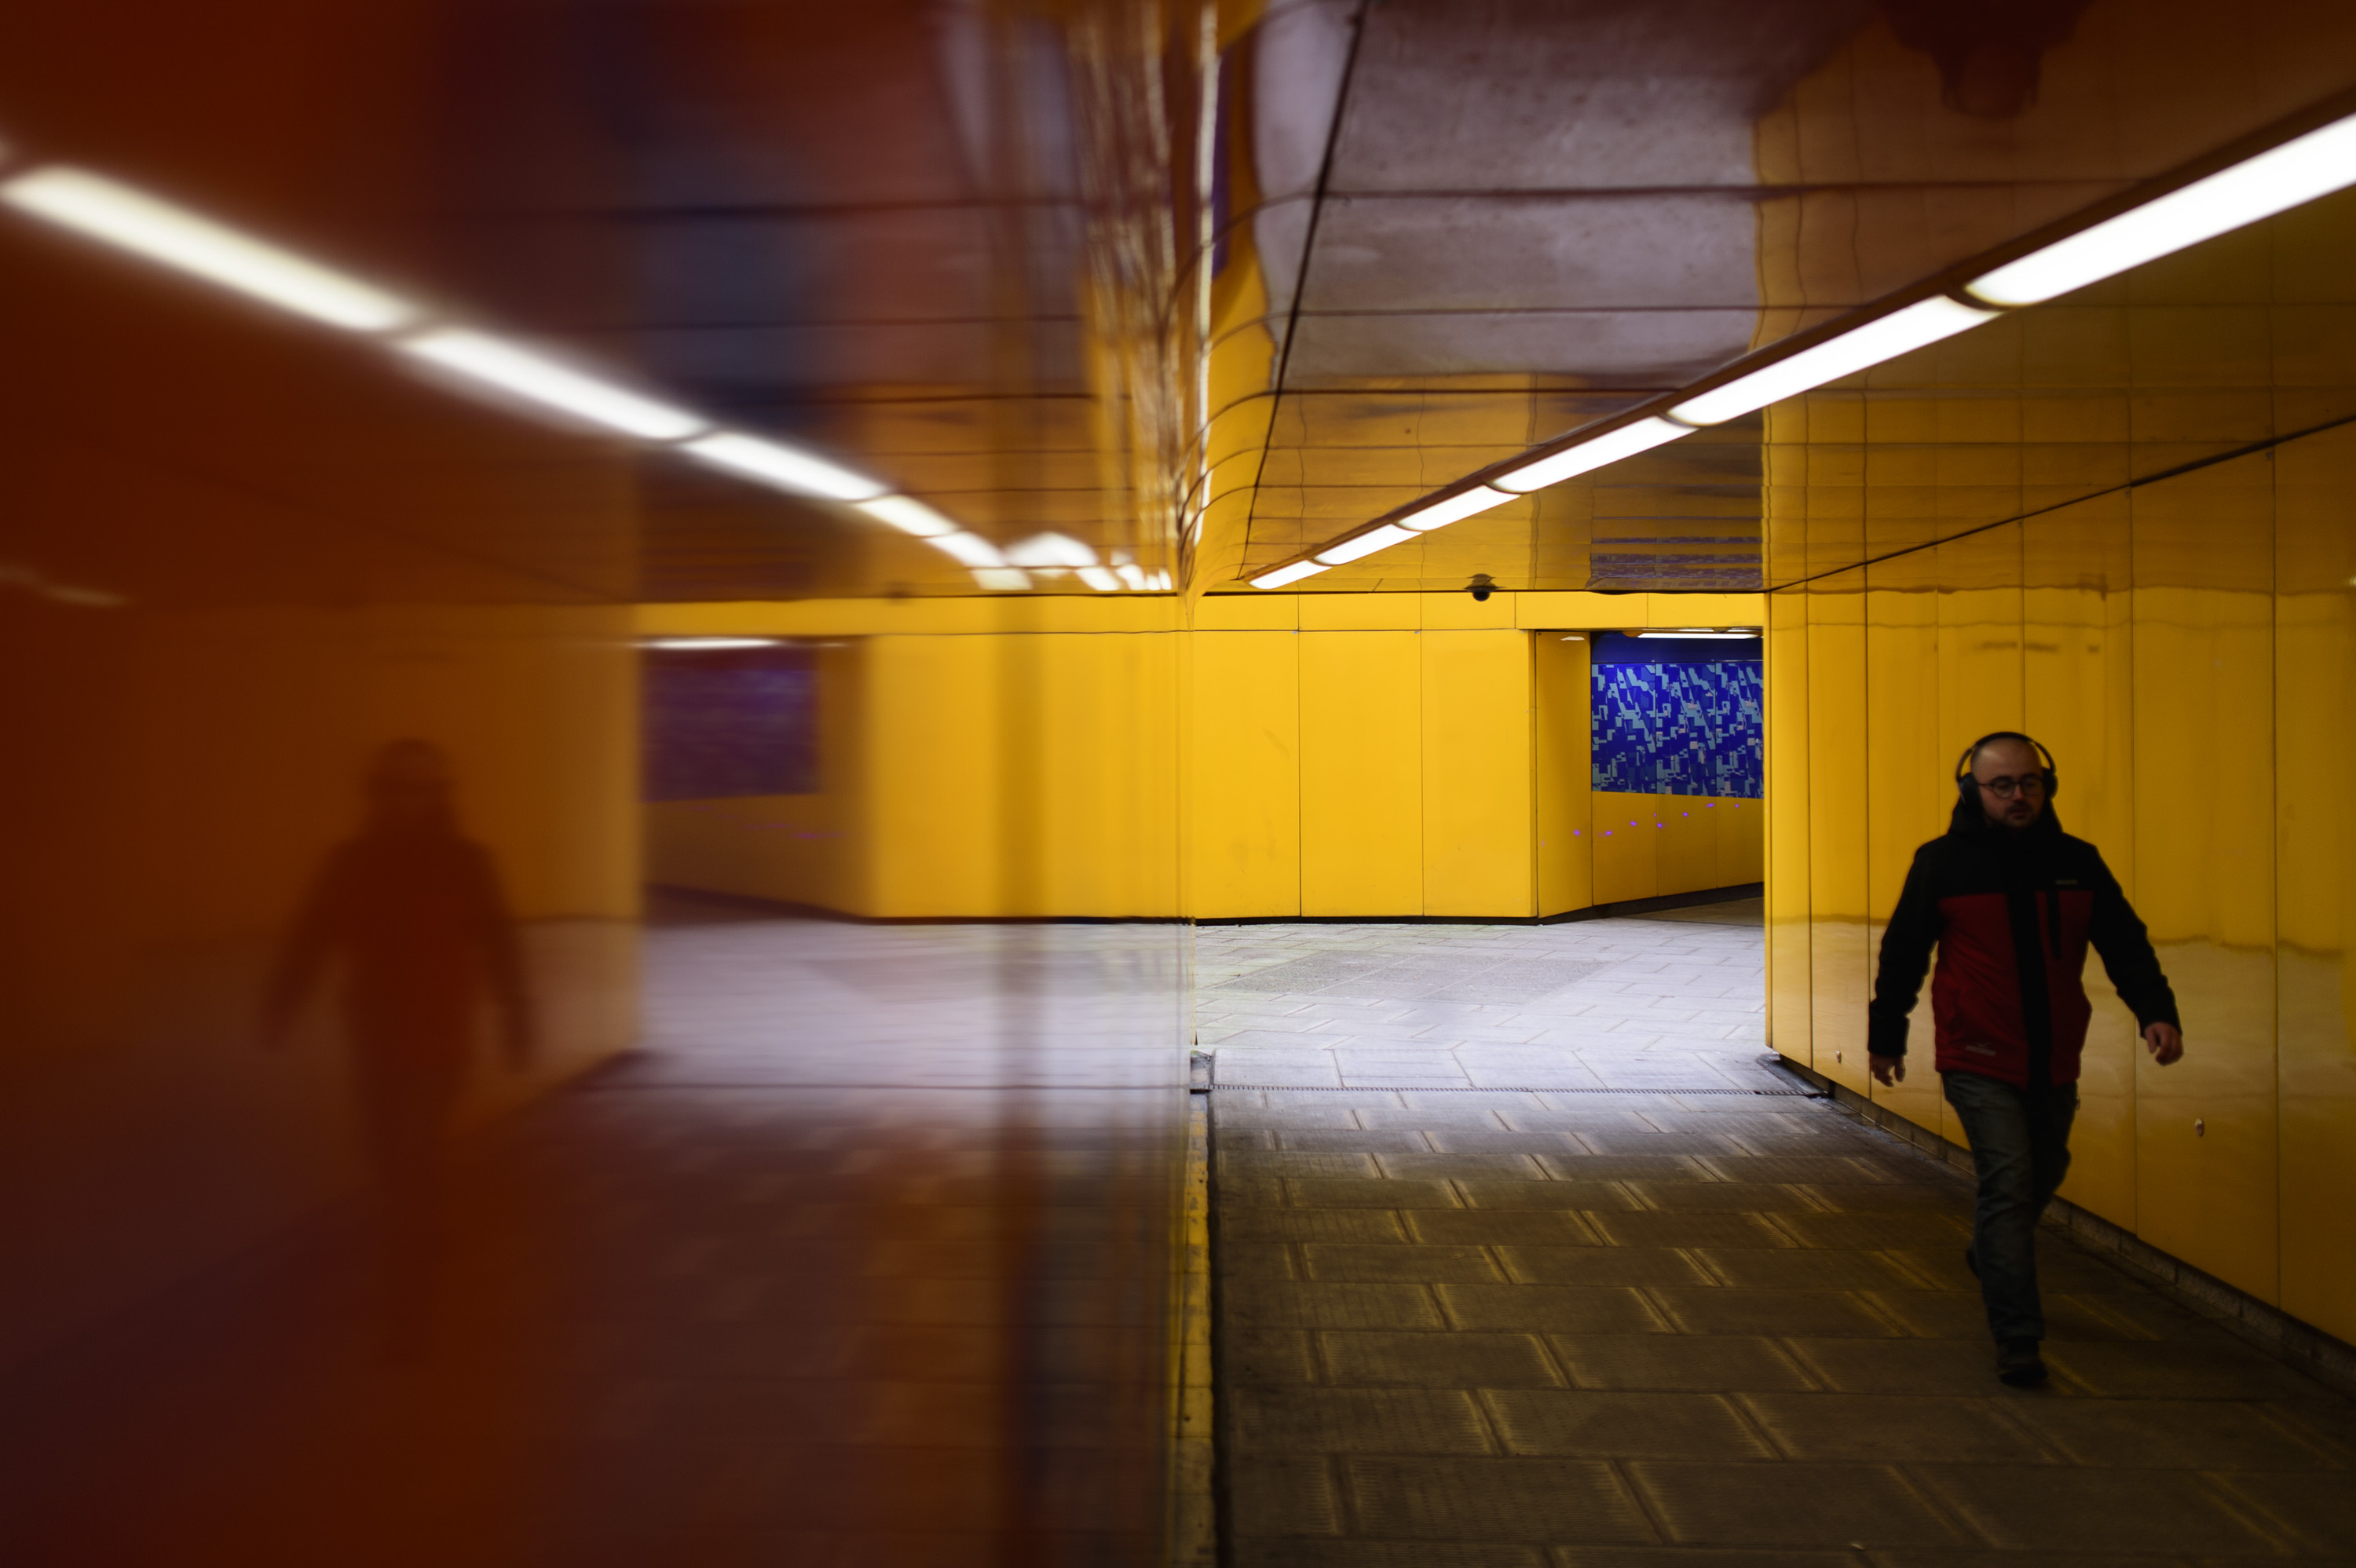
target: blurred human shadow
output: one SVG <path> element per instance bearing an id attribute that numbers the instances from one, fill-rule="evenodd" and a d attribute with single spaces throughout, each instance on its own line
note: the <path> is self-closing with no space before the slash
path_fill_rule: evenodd
<path id="1" fill-rule="evenodd" d="M 443 1148 L 473 1063 L 477 1025 L 487 999 L 499 1014 L 503 1051 L 513 1069 L 528 1067 L 533 1051 L 531 1016 L 516 937 L 492 855 L 460 831 L 450 763 L 438 746 L 403 739 L 380 749 L 364 776 L 366 816 L 360 830 L 327 855 L 283 948 L 263 999 L 264 1045 L 283 1044 L 303 1006 L 330 964 L 341 967 L 341 1012 L 351 1051 L 360 1126 L 377 1191 L 381 1325 L 388 1354 L 403 1358 L 422 1350 L 430 1326 L 443 1233 Z"/>

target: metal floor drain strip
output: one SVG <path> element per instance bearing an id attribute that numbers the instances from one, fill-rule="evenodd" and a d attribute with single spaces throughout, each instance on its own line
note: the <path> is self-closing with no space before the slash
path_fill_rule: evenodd
<path id="1" fill-rule="evenodd" d="M 1800 1089 L 1679 1088 L 1612 1088 L 1442 1085 L 1421 1084 L 1302 1085 L 1232 1083 L 1215 1080 L 1208 1085 L 1213 1091 L 1226 1089 L 1291 1093 L 1491 1093 L 1547 1094 L 1734 1095 L 1820 1099 L 1826 1096 Z"/>

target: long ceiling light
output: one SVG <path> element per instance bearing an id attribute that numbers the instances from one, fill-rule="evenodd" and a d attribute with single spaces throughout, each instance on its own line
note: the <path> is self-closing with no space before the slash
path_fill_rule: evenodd
<path id="1" fill-rule="evenodd" d="M 1593 437 L 1564 451 L 1499 475 L 1493 482 L 1497 488 L 1523 494 L 1544 488 L 1689 434 L 1690 426 L 1658 417 L 1648 417 Z"/>
<path id="2" fill-rule="evenodd" d="M 2354 185 L 2356 181 L 2356 116 L 2350 115 L 2123 212 L 1973 279 L 1965 292 L 1992 305 L 2011 307 L 2039 304 Z"/>
<path id="3" fill-rule="evenodd" d="M 623 434 L 655 442 L 674 442 L 710 428 L 705 421 L 491 336 L 455 328 L 435 330 L 401 342 L 402 352 L 541 406 Z"/>
<path id="4" fill-rule="evenodd" d="M 712 421 L 495 335 L 431 321 L 424 307 L 286 249 L 104 176 L 63 165 L 48 165 L 0 180 L 0 205 L 316 322 L 354 332 L 391 335 L 400 353 L 452 375 L 607 431 L 663 445 L 693 460 L 789 493 L 840 502 L 943 551 L 968 568 L 979 586 L 993 592 L 1028 589 L 1033 578 L 991 543 L 926 506 L 851 469 L 782 443 L 715 428 Z M 1097 592 L 1171 588 L 1168 572 L 1106 569 L 1086 546 L 1071 541 L 1087 559 L 1071 563 L 1076 576 Z"/>
<path id="5" fill-rule="evenodd" d="M 1970 306 L 1940 294 L 1916 302 L 1669 407 L 1668 417 L 1695 427 L 1717 424 L 1850 375 L 1957 334 L 1994 318 L 1998 311 Z"/>
<path id="6" fill-rule="evenodd" d="M 0 199 L 16 209 L 181 272 L 190 273 L 262 303 L 346 330 L 371 333 L 394 331 L 421 318 L 419 307 L 387 292 L 102 176 L 55 165 L 0 181 Z"/>
<path id="7" fill-rule="evenodd" d="M 1942 341 L 2019 307 L 2037 304 L 2356 184 L 2356 115 L 2350 115 L 2131 208 L 1978 275 L 1958 290 L 1916 300 L 1795 351 L 1774 354 L 1749 371 L 1667 402 L 1657 413 L 1605 428 L 1537 457 L 1490 473 L 1482 485 L 1430 502 L 1247 579 L 1256 589 L 1280 588 L 1569 479 Z"/>

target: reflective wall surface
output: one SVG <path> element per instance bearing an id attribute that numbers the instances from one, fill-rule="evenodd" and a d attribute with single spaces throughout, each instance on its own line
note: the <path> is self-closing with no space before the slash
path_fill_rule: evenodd
<path id="1" fill-rule="evenodd" d="M 2020 728 L 2051 745 L 2060 763 L 2062 823 L 2098 844 L 2150 929 L 2183 1008 L 2189 1054 L 2166 1071 L 2146 1060 L 2124 1008 L 2098 1001 L 2068 1196 L 2162 1249 L 2337 1335 L 2350 1333 L 2356 1232 L 2318 1194 L 2343 1185 L 2356 1069 L 2342 980 L 2337 792 L 2351 588 L 2351 302 L 2344 276 L 2356 207 L 2341 195 L 2189 251 L 1768 412 L 1769 718 L 1771 987 L 1779 1049 L 1960 1140 L 1925 1062 L 1894 1092 L 1869 1084 L 1861 1029 L 1874 951 L 1915 846 L 1943 828 L 1956 753 L 1982 732 Z"/>
<path id="2" fill-rule="evenodd" d="M 0 20 L 0 647 L 5 649 L 0 917 L 0 1556 L 19 1563 L 1133 1563 L 1157 1559 L 1171 1531 L 1188 945 L 1174 916 L 1176 639 L 1078 673 L 1016 636 L 993 644 L 984 707 L 968 668 L 890 642 L 812 654 L 871 696 L 860 752 L 822 709 L 811 763 L 764 787 L 851 767 L 889 798 L 954 803 L 861 873 L 878 896 L 838 906 L 916 925 L 798 919 L 773 905 L 646 894 L 645 785 L 640 603 L 836 593 L 883 605 L 1000 592 L 1170 587 L 1175 532 L 1131 491 L 1156 416 L 1134 394 L 1119 262 L 1151 172 L 1117 150 L 1164 123 L 1108 123 L 1176 21 L 1118 6 L 1044 23 L 989 8 L 363 4 L 177 7 L 113 2 Z M 1105 899 L 1068 906 L 1074 815 L 1121 845 Z M 941 923 L 1042 903 L 1161 918 L 1113 926 Z M 946 710 L 991 743 L 950 776 L 919 737 Z M 1048 733 L 1036 720 L 1077 681 L 1105 731 Z M 1108 772 L 1098 742 L 1152 731 Z M 1141 912 L 1120 879 L 1165 891 Z"/>

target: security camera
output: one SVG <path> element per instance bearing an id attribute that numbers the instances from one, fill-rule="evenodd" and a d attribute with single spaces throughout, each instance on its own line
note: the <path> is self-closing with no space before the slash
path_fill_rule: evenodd
<path id="1" fill-rule="evenodd" d="M 1495 586 L 1490 574 L 1482 573 L 1472 575 L 1467 591 L 1476 602 L 1485 602 L 1494 591 Z"/>

